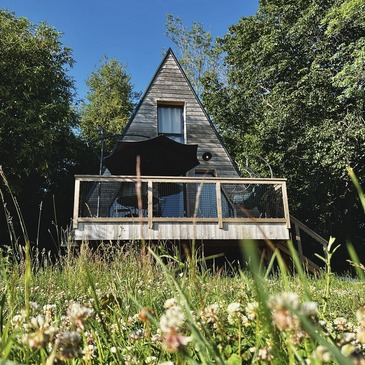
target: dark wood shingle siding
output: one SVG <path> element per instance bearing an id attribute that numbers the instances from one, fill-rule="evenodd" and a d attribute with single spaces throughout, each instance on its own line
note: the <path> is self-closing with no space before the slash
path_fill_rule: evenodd
<path id="1" fill-rule="evenodd" d="M 186 143 L 193 144 L 198 144 L 198 158 L 201 164 L 187 174 L 194 177 L 196 170 L 214 170 L 217 176 L 226 177 L 237 177 L 238 174 L 227 152 L 223 146 L 214 128 L 197 97 L 180 68 L 171 52 L 165 59 L 144 96 L 137 112 L 130 123 L 124 140 L 131 140 L 142 139 L 138 137 L 132 135 L 141 135 L 151 137 L 157 136 L 157 107 L 158 103 L 169 102 L 182 102 L 185 108 L 186 138 Z M 208 162 L 202 161 L 202 154 L 209 151 L 212 155 L 212 159 Z"/>

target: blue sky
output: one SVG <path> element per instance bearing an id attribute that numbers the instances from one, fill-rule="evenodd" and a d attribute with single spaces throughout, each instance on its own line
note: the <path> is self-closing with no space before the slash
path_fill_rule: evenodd
<path id="1" fill-rule="evenodd" d="M 135 91 L 145 91 L 162 59 L 164 50 L 174 46 L 165 35 L 166 14 L 171 14 L 180 17 L 185 25 L 189 27 L 194 21 L 203 24 L 203 28 L 210 31 L 215 36 L 222 36 L 228 33 L 228 26 L 238 23 L 240 17 L 254 15 L 258 8 L 258 0 L 103 0 L 0 0 L 0 7 L 16 13 L 17 17 L 24 16 L 34 23 L 45 21 L 63 34 L 61 40 L 64 45 L 71 48 L 76 63 L 70 73 L 74 77 L 79 98 L 84 98 L 87 90 L 86 80 L 98 67 L 104 54 L 110 58 L 115 58 L 125 65 L 133 83 Z"/>

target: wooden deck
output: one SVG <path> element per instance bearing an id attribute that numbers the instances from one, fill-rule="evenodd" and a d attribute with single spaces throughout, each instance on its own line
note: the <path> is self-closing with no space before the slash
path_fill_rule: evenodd
<path id="1" fill-rule="evenodd" d="M 251 179 L 235 178 L 157 177 L 109 176 L 77 175 L 75 179 L 75 191 L 73 225 L 73 233 L 75 241 L 126 240 L 227 240 L 256 239 L 289 240 L 290 218 L 288 207 L 285 179 Z"/>

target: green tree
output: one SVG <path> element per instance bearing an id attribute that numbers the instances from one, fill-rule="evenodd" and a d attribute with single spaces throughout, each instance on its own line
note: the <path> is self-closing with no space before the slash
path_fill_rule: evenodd
<path id="1" fill-rule="evenodd" d="M 212 73 L 217 77 L 221 77 L 225 74 L 221 59 L 219 47 L 216 45 L 210 32 L 205 31 L 201 23 L 193 22 L 190 28 L 184 25 L 180 17 L 175 17 L 168 13 L 165 25 L 165 35 L 174 43 L 177 48 L 177 57 L 196 93 L 200 96 L 203 91 L 202 78 L 207 73 Z"/>
<path id="2" fill-rule="evenodd" d="M 365 10 L 363 0 L 306 0 L 300 1 L 262 0 L 255 16 L 241 19 L 239 23 L 230 27 L 229 32 L 220 42 L 226 55 L 225 60 L 229 72 L 227 84 L 210 75 L 204 79 L 205 90 L 203 100 L 209 112 L 219 124 L 220 130 L 237 162 L 242 165 L 244 153 L 255 153 L 264 157 L 271 163 L 277 176 L 287 177 L 290 203 L 292 212 L 326 237 L 333 234 L 343 238 L 348 237 L 359 228 L 363 228 L 363 217 L 359 218 L 357 211 L 358 200 L 347 175 L 346 165 L 353 166 L 361 181 L 365 181 L 364 68 Z"/>
<path id="3" fill-rule="evenodd" d="M 77 115 L 73 109 L 74 85 L 73 80 L 67 75 L 67 71 L 74 63 L 70 49 L 63 46 L 60 40 L 61 33 L 43 23 L 36 25 L 32 24 L 25 18 L 16 18 L 14 14 L 0 9 L 0 136 L 1 164 L 13 188 L 20 192 L 32 186 L 36 187 L 39 193 L 46 192 L 56 183 L 57 179 L 62 177 L 74 163 L 73 150 L 75 140 L 72 129 L 77 124 Z"/>
<path id="4" fill-rule="evenodd" d="M 141 93 L 134 92 L 130 77 L 127 72 L 125 67 L 117 60 L 104 57 L 101 62 L 99 69 L 92 73 L 86 82 L 89 89 L 87 96 L 88 102 L 83 103 L 81 109 L 81 117 L 80 124 L 82 135 L 86 140 L 97 140 L 112 135 L 120 134 L 122 130 L 125 126 L 134 108 L 134 103 Z M 115 144 L 116 139 L 105 138 L 103 141 L 99 140 L 98 143 L 105 143 L 105 153 L 110 152 Z"/>
<path id="5" fill-rule="evenodd" d="M 30 239 L 45 237 L 45 243 L 50 241 L 49 231 L 52 227 L 52 220 L 63 226 L 69 223 L 72 212 L 73 184 L 73 173 L 92 172 L 93 166 L 92 155 L 88 154 L 82 142 L 73 132 L 79 120 L 74 105 L 74 81 L 67 73 L 74 63 L 71 49 L 63 46 L 60 40 L 61 33 L 44 23 L 37 25 L 24 18 L 17 18 L 13 13 L 0 9 L 0 157 L 0 164 L 19 203 L 26 223 Z M 13 216 L 12 222 L 15 228 L 13 240 L 20 235 L 18 218 L 12 209 L 12 201 L 6 193 L 7 189 L 1 179 L 0 186 L 6 206 Z M 10 242 L 6 223 L 9 219 L 4 217 L 4 210 L 0 209 L 0 245 Z M 42 212 L 41 225 L 38 227 L 38 217 Z"/>

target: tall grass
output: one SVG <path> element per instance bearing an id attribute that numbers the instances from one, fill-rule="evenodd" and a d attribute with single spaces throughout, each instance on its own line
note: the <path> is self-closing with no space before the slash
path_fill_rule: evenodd
<path id="1" fill-rule="evenodd" d="M 160 255 L 158 249 L 149 249 L 146 260 L 141 265 L 140 246 L 118 247 L 104 243 L 102 250 L 92 251 L 85 242 L 77 253 L 70 252 L 55 264 L 29 271 L 7 256 L 1 262 L 0 318 L 2 325 L 0 348 L 1 358 L 20 364 L 56 364 L 61 363 L 84 364 L 158 364 L 166 362 L 177 364 L 237 364 L 252 363 L 293 364 L 300 363 L 322 364 L 327 359 L 334 363 L 345 364 L 355 363 L 355 357 L 363 357 L 364 309 L 360 304 L 365 302 L 364 284 L 360 280 L 332 275 L 329 289 L 330 295 L 323 301 L 326 294 L 327 273 L 323 271 L 315 277 L 294 275 L 286 275 L 285 282 L 281 272 L 271 274 L 263 273 L 255 259 L 255 247 L 251 247 L 247 252 L 251 257 L 249 270 L 225 273 L 209 270 L 205 265 L 194 268 L 194 281 L 189 271 L 191 266 L 180 261 L 179 255 Z M 27 254 L 27 265 L 33 264 Z"/>
<path id="2" fill-rule="evenodd" d="M 324 260 L 325 269 L 310 277 L 304 270 L 290 243 L 295 271 L 289 275 L 278 250 L 273 256 L 273 260 L 266 270 L 261 265 L 256 245 L 245 242 L 242 256 L 248 258 L 246 269 L 215 270 L 207 265 L 195 252 L 187 262 L 182 259 L 178 250 L 172 251 L 162 244 L 151 248 L 146 242 L 118 245 L 106 242 L 93 251 L 86 241 L 76 250 L 70 240 L 67 250 L 51 263 L 46 254 L 41 265 L 23 229 L 25 246 L 20 249 L 23 259 L 19 260 L 13 256 L 13 247 L 0 251 L 0 364 L 179 364 L 337 364 L 365 364 L 365 294 L 363 277 L 337 276 L 331 271 L 331 259 L 336 253 L 331 244 Z M 361 263 L 355 257 L 352 263 L 361 274 Z"/>

